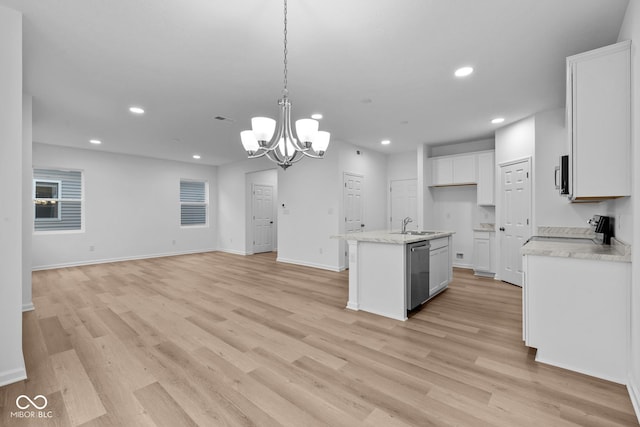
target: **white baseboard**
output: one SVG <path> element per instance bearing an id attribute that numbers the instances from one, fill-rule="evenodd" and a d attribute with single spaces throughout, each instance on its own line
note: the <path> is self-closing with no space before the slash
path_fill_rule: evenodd
<path id="1" fill-rule="evenodd" d="M 22 306 L 22 312 L 24 312 L 33 311 L 35 308 L 32 302 L 28 302 L 30 303 L 24 304 Z"/>
<path id="2" fill-rule="evenodd" d="M 332 266 L 302 261 L 277 257 L 276 261 L 291 264 L 299 265 L 316 268 L 326 270 L 337 272 L 341 271 L 339 267 Z"/>
<path id="3" fill-rule="evenodd" d="M 455 268 L 469 269 L 473 269 L 473 265 L 469 264 L 462 264 L 453 262 L 452 265 Z"/>
<path id="4" fill-rule="evenodd" d="M 89 260 L 83 261 L 37 266 L 32 267 L 32 271 L 36 271 L 53 269 L 70 267 L 74 267 L 108 263 L 117 262 L 138 260 L 155 258 L 175 256 L 201 253 L 214 252 L 218 250 L 213 248 L 206 249 L 185 251 L 180 251 L 165 253 L 119 257 L 105 259 Z"/>
<path id="5" fill-rule="evenodd" d="M 627 387 L 631 401 L 635 411 L 636 416 L 640 424 L 640 384 L 635 384 L 632 377 L 630 377 L 628 382 Z"/>
<path id="6" fill-rule="evenodd" d="M 586 369 L 562 362 L 559 362 L 552 360 L 547 359 L 541 352 L 539 348 L 538 348 L 535 359 L 536 362 L 543 363 L 549 365 L 558 367 L 576 372 L 598 378 L 613 382 L 620 384 L 625 385 L 627 384 L 628 380 L 622 372 L 620 375 L 612 375 L 605 373 L 593 370 Z"/>
<path id="7" fill-rule="evenodd" d="M 0 372 L 0 387 L 17 382 L 23 380 L 27 379 L 26 370 L 24 366 L 19 368 L 7 371 Z"/>
<path id="8" fill-rule="evenodd" d="M 348 302 L 346 308 L 351 310 L 358 311 L 359 311 L 359 304 L 354 303 L 350 302 Z"/>
<path id="9" fill-rule="evenodd" d="M 231 249 L 218 249 L 219 252 L 229 253 L 232 254 L 245 256 L 253 254 L 243 251 Z"/>

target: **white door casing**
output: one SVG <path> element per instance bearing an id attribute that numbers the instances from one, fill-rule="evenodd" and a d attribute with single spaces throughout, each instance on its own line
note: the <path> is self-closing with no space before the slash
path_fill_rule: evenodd
<path id="1" fill-rule="evenodd" d="M 402 221 L 407 216 L 412 218 L 414 222 L 407 224 L 407 229 L 418 229 L 417 206 L 417 179 L 407 179 L 403 180 L 390 180 L 390 224 L 389 229 L 401 229 Z"/>
<path id="2" fill-rule="evenodd" d="M 523 277 L 522 257 L 519 250 L 531 235 L 531 194 L 530 161 L 526 160 L 501 165 L 500 173 L 501 181 L 502 214 L 499 230 L 500 235 L 499 239 L 500 245 L 500 280 L 522 287 Z"/>
<path id="3" fill-rule="evenodd" d="M 358 232 L 364 231 L 363 212 L 363 188 L 364 176 L 345 172 L 343 175 L 343 193 L 345 220 L 345 233 Z M 345 248 L 345 265 L 349 266 L 348 247 Z"/>
<path id="4" fill-rule="evenodd" d="M 269 252 L 273 250 L 273 226 L 274 222 L 273 211 L 273 188 L 271 185 L 253 184 L 252 193 L 253 235 L 254 239 L 253 246 L 253 253 Z"/>

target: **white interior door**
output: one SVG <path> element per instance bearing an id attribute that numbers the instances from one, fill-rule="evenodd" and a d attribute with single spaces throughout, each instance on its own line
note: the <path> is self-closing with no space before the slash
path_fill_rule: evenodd
<path id="1" fill-rule="evenodd" d="M 364 176 L 346 173 L 344 175 L 344 194 L 345 216 L 345 233 L 363 231 L 364 226 L 363 219 L 363 212 L 362 193 Z"/>
<path id="2" fill-rule="evenodd" d="M 407 180 L 392 180 L 390 184 L 390 229 L 400 229 L 402 225 L 402 220 L 407 216 L 412 218 L 414 222 L 407 224 L 407 229 L 417 229 L 418 225 L 417 216 L 417 179 L 409 179 Z"/>
<path id="3" fill-rule="evenodd" d="M 365 225 L 363 221 L 363 186 L 364 176 L 348 173 L 344 173 L 343 179 L 344 181 L 344 200 L 345 222 L 345 233 L 364 231 Z M 348 251 L 348 245 L 345 245 L 345 265 L 349 266 Z"/>
<path id="4" fill-rule="evenodd" d="M 271 185 L 253 184 L 253 198 L 252 202 L 253 218 L 253 234 L 254 238 L 253 247 L 253 253 L 269 252 L 273 250 L 273 230 L 274 226 L 273 207 L 273 188 Z"/>
<path id="5" fill-rule="evenodd" d="M 502 216 L 500 228 L 500 245 L 501 255 L 500 278 L 506 282 L 521 286 L 523 282 L 522 257 L 520 253 L 520 248 L 531 235 L 531 191 L 530 168 L 529 160 L 518 162 L 501 166 Z"/>

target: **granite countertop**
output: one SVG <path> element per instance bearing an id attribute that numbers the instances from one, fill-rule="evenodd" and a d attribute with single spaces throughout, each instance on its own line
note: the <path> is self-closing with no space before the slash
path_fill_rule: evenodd
<path id="1" fill-rule="evenodd" d="M 431 234 L 420 235 L 402 234 L 398 231 L 380 230 L 374 231 L 349 233 L 340 235 L 331 236 L 331 238 L 337 239 L 354 240 L 359 241 L 383 243 L 398 244 L 404 244 L 440 238 L 449 236 L 455 233 L 451 231 L 435 231 Z"/>
<path id="2" fill-rule="evenodd" d="M 520 250 L 522 255 L 527 255 L 559 257 L 598 260 L 602 261 L 631 262 L 631 247 L 613 238 L 610 245 L 590 243 L 581 243 L 554 241 L 533 240 L 526 243 Z M 596 235 L 589 229 L 550 227 L 540 227 L 538 231 L 540 236 L 548 236 L 570 238 L 592 238 Z"/>
<path id="3" fill-rule="evenodd" d="M 478 225 L 474 226 L 473 231 L 484 232 L 490 232 L 495 231 L 495 224 L 491 223 L 481 223 Z"/>

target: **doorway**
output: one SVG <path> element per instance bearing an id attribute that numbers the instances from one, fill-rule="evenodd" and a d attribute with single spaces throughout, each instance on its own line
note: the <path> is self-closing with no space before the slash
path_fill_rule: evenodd
<path id="1" fill-rule="evenodd" d="M 272 185 L 257 184 L 253 184 L 252 192 L 253 230 L 253 254 L 273 251 L 274 247 L 273 243 L 274 239 L 274 203 L 273 199 L 274 189 Z"/>
<path id="2" fill-rule="evenodd" d="M 412 218 L 413 222 L 407 225 L 407 229 L 412 229 L 417 230 L 418 226 L 417 215 L 417 179 L 405 179 L 403 180 L 390 180 L 390 186 L 389 229 L 400 229 L 402 225 L 402 220 L 406 217 Z"/>
<path id="3" fill-rule="evenodd" d="M 343 175 L 343 197 L 344 203 L 345 223 L 344 227 L 345 233 L 358 232 L 364 231 L 365 225 L 363 221 L 363 192 L 364 176 L 345 172 Z M 348 268 L 349 263 L 348 250 L 348 245 L 345 245 L 345 264 Z"/>
<path id="4" fill-rule="evenodd" d="M 501 216 L 501 223 L 499 228 L 500 256 L 500 280 L 522 287 L 523 280 L 522 257 L 519 250 L 531 235 L 531 185 L 530 158 L 500 165 L 502 211 Z"/>
<path id="5" fill-rule="evenodd" d="M 247 191 L 246 202 L 246 226 L 245 230 L 246 246 L 246 254 L 254 254 L 275 251 L 277 250 L 277 201 L 278 195 L 277 186 L 277 170 L 273 169 L 269 170 L 247 173 L 246 178 L 246 187 Z"/>

